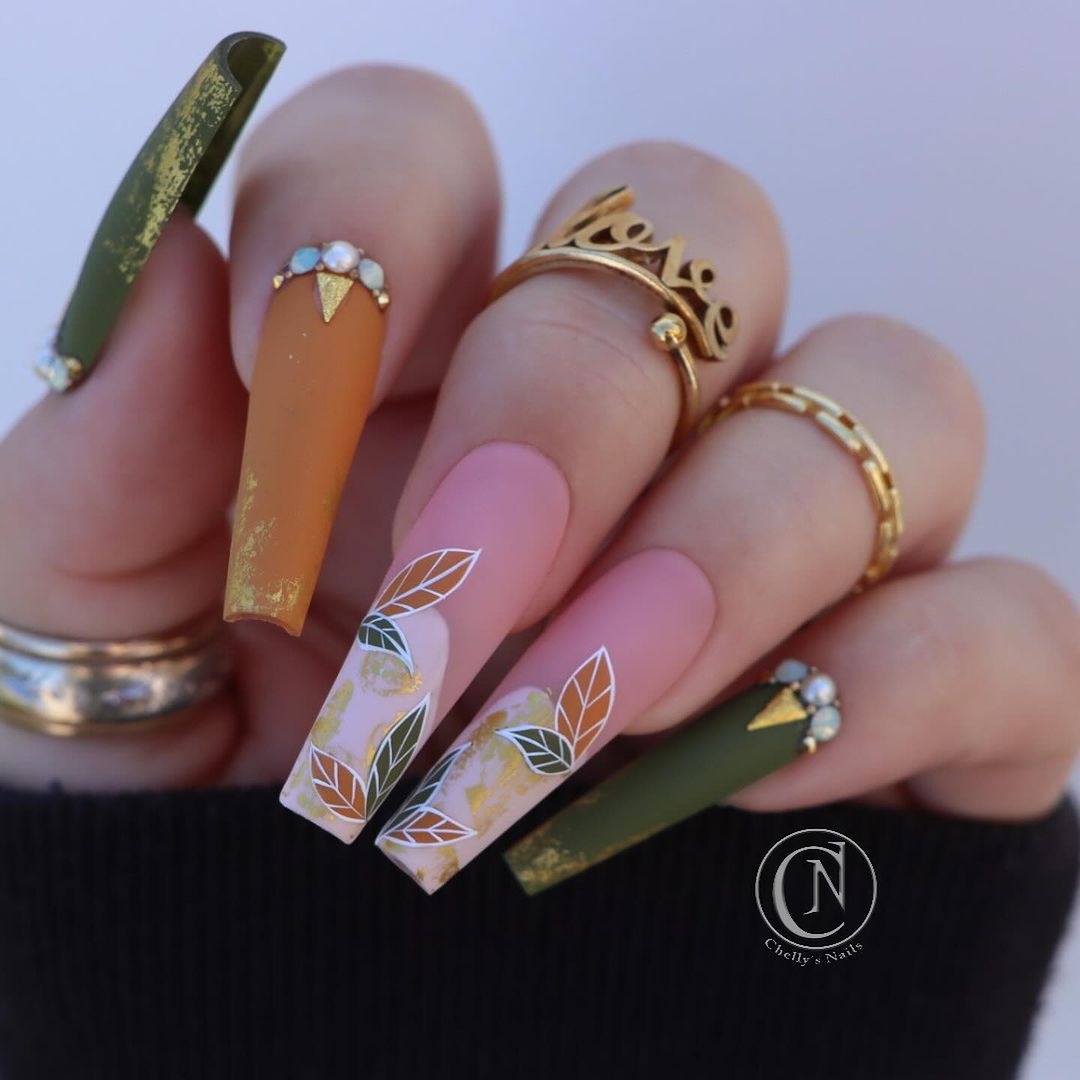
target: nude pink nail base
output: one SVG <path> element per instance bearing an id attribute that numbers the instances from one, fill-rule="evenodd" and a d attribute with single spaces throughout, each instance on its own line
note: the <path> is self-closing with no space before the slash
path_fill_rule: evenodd
<path id="1" fill-rule="evenodd" d="M 340 671 L 282 790 L 281 803 L 349 844 L 386 799 L 452 703 L 507 634 L 542 581 L 564 533 L 569 504 L 566 483 L 554 464 L 534 450 L 514 444 L 494 443 L 473 450 L 445 478 L 412 529 L 395 566 L 359 628 Z"/>
<path id="2" fill-rule="evenodd" d="M 692 661 L 712 625 L 716 602 L 704 573 L 687 557 L 672 551 L 649 551 L 628 559 L 595 583 L 535 642 L 481 712 L 390 819 L 376 840 L 380 849 L 429 893 L 434 892 L 670 688 Z"/>

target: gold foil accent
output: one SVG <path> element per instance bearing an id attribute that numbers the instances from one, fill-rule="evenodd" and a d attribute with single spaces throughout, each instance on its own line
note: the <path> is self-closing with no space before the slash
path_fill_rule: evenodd
<path id="1" fill-rule="evenodd" d="M 329 323 L 347 294 L 355 283 L 353 278 L 339 274 L 326 272 L 317 272 L 316 279 L 321 310 L 324 322 Z"/>
<path id="2" fill-rule="evenodd" d="M 352 679 L 344 682 L 324 706 L 313 725 L 310 736 L 311 740 L 318 746 L 325 746 L 338 735 L 344 716 L 344 712 L 354 695 L 355 687 Z"/>
<path id="3" fill-rule="evenodd" d="M 808 713 L 791 685 L 780 690 L 755 716 L 747 726 L 746 731 L 753 731 L 805 720 L 808 718 Z"/>
<path id="4" fill-rule="evenodd" d="M 550 782 L 551 778 L 535 773 L 529 769 L 522 755 L 511 742 L 496 733 L 507 726 L 527 725 L 552 727 L 554 722 L 554 703 L 550 694 L 535 689 L 511 710 L 499 709 L 487 715 L 482 722 L 469 747 L 455 762 L 454 771 L 466 772 L 469 761 L 475 757 L 483 764 L 485 778 L 491 768 L 497 769 L 496 778 L 490 782 L 470 785 L 465 792 L 473 818 L 472 826 L 481 836 L 493 822 L 499 820 L 507 813 L 514 796 L 523 794 L 539 783 Z"/>
<path id="5" fill-rule="evenodd" d="M 131 184 L 127 201 L 138 211 L 146 190 L 151 193 L 139 231 L 122 247 L 113 240 L 108 245 L 125 280 L 130 284 L 147 258 L 174 209 L 187 177 L 192 173 L 203 153 L 203 141 L 198 137 L 200 120 L 208 111 L 225 112 L 236 93 L 224 74 L 211 64 L 198 71 L 176 102 L 175 112 L 164 137 L 153 153 L 138 159 L 138 166 L 145 174 L 145 189 Z"/>

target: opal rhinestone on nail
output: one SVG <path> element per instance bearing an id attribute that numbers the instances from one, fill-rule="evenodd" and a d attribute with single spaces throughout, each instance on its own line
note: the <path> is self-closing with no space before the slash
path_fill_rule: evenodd
<path id="1" fill-rule="evenodd" d="M 340 274 L 346 274 L 356 268 L 360 260 L 360 254 L 356 246 L 346 241 L 339 240 L 327 244 L 322 248 L 321 257 L 322 261 L 327 270 Z"/>
<path id="2" fill-rule="evenodd" d="M 309 272 L 314 269 L 319 260 L 320 254 L 319 248 L 311 246 L 305 246 L 297 249 L 291 258 L 288 267 L 292 274 L 301 274 Z"/>
<path id="3" fill-rule="evenodd" d="M 810 671 L 809 666 L 801 661 L 794 659 L 786 659 L 779 664 L 775 670 L 774 675 L 775 680 L 782 683 L 792 683 L 803 679 Z"/>
<path id="4" fill-rule="evenodd" d="M 383 288 L 385 279 L 384 271 L 380 264 L 369 258 L 364 258 L 359 263 L 359 277 L 363 285 L 373 292 Z"/>
<path id="5" fill-rule="evenodd" d="M 816 741 L 820 743 L 831 741 L 838 733 L 841 725 L 841 715 L 838 709 L 833 705 L 826 705 L 817 709 L 812 716 L 809 731 Z"/>
<path id="6" fill-rule="evenodd" d="M 818 708 L 831 705 L 837 700 L 837 690 L 836 685 L 832 678 L 819 670 L 803 681 L 799 691 L 799 696 L 805 704 Z"/>

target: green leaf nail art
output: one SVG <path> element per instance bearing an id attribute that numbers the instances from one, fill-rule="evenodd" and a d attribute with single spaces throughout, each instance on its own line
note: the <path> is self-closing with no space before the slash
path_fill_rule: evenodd
<path id="1" fill-rule="evenodd" d="M 367 816 L 374 814 L 408 766 L 417 750 L 431 701 L 430 693 L 417 705 L 396 722 L 380 743 L 376 752 L 368 778 L 367 807 Z"/>
<path id="2" fill-rule="evenodd" d="M 497 734 L 515 744 L 521 751 L 531 769 L 535 772 L 547 775 L 558 775 L 571 771 L 574 759 L 572 744 L 560 733 L 548 728 L 527 725 L 519 727 L 500 729 Z"/>
<path id="3" fill-rule="evenodd" d="M 361 647 L 370 651 L 380 651 L 396 656 L 404 662 L 411 674 L 413 670 L 413 662 L 407 641 L 401 630 L 393 620 L 376 612 L 372 612 L 365 617 L 358 630 L 357 639 Z"/>
<path id="4" fill-rule="evenodd" d="M 426 804 L 435 797 L 443 781 L 457 760 L 467 750 L 469 743 L 450 750 L 432 767 L 417 787 L 386 824 L 379 838 L 393 838 L 389 835 L 396 830 L 419 809 L 426 808 Z"/>

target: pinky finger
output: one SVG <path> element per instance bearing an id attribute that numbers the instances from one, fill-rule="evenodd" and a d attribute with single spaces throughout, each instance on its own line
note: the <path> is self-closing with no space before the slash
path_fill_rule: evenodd
<path id="1" fill-rule="evenodd" d="M 527 892 L 540 892 L 743 788 L 730 802 L 750 811 L 783 811 L 859 796 L 872 796 L 876 801 L 980 818 L 1018 819 L 1042 814 L 1059 798 L 1080 740 L 1075 702 L 1080 694 L 1080 621 L 1068 598 L 1038 570 L 1005 560 L 979 560 L 907 576 L 853 599 L 783 645 L 783 654 L 800 658 L 834 677 L 842 693 L 843 732 L 823 753 L 799 755 L 806 712 L 787 707 L 772 683 L 732 697 L 578 799 L 508 850 L 507 861 Z"/>
<path id="2" fill-rule="evenodd" d="M 1039 569 L 1006 559 L 977 559 L 895 580 L 850 602 L 785 644 L 784 652 L 807 658 L 834 676 L 843 693 L 844 734 L 825 754 L 808 756 L 747 789 L 732 801 L 744 808 L 769 811 L 794 808 L 868 794 L 905 798 L 927 809 L 972 817 L 1018 819 L 1044 813 L 1060 797 L 1080 742 L 1080 617 L 1068 596 Z"/>

